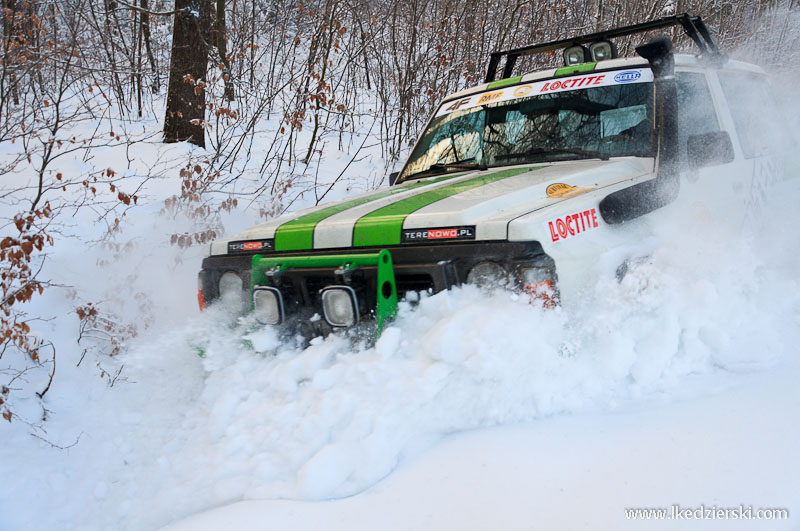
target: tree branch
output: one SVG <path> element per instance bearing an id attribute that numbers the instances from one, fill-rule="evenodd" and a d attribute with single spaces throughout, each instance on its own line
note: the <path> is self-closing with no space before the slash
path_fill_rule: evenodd
<path id="1" fill-rule="evenodd" d="M 49 390 L 52 384 L 56 369 L 56 351 L 55 347 L 52 342 L 48 341 L 49 346 L 53 349 L 53 366 L 52 371 L 50 375 L 48 383 L 45 389 L 41 392 L 36 392 L 37 396 L 41 399 Z"/>
<path id="2" fill-rule="evenodd" d="M 118 3 L 121 4 L 127 8 L 141 13 L 156 16 L 171 16 L 181 12 L 185 11 L 185 9 L 177 9 L 172 11 L 166 12 L 158 12 L 145 9 L 144 8 L 129 4 L 122 0 L 117 0 Z"/>

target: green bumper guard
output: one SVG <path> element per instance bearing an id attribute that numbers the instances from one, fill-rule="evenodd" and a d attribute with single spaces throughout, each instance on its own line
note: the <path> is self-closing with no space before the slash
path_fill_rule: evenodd
<path id="1" fill-rule="evenodd" d="M 297 256 L 289 257 L 273 256 L 267 257 L 257 254 L 252 259 L 250 292 L 252 309 L 252 293 L 255 286 L 265 286 L 269 285 L 268 271 L 307 268 L 338 267 L 348 269 L 366 266 L 375 266 L 377 270 L 377 306 L 375 310 L 377 325 L 377 335 L 380 336 L 387 321 L 396 316 L 398 304 L 397 293 L 391 254 L 388 250 L 384 249 L 376 253 L 344 254 L 317 256 Z"/>

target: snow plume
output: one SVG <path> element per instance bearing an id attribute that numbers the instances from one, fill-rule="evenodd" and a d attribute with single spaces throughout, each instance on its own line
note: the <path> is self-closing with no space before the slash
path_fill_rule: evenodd
<path id="1" fill-rule="evenodd" d="M 800 298 L 796 276 L 798 235 L 785 229 L 795 225 L 794 204 L 800 192 L 795 181 L 780 184 L 780 198 L 761 227 L 746 236 L 728 226 L 699 228 L 677 210 L 654 252 L 632 264 L 620 282 L 612 276 L 596 284 L 578 309 L 545 310 L 512 292 L 483 292 L 470 285 L 421 299 L 417 305 L 403 304 L 398 319 L 373 347 L 336 336 L 315 340 L 306 349 L 280 342 L 272 329 L 258 327 L 221 306 L 197 316 L 169 318 L 167 332 L 136 339 L 115 358 L 125 378 L 112 388 L 90 371 L 69 367 L 62 368 L 50 399 L 59 406 L 45 425 L 47 441 L 70 449 L 59 450 L 44 442 L 32 448 L 24 426 L 11 425 L 1 461 L 2 477 L 13 478 L 0 507 L 2 528 L 117 529 L 152 529 L 194 512 L 236 500 L 261 498 L 326 499 L 352 495 L 367 488 L 441 438 L 463 430 L 530 421 L 548 416 L 588 410 L 609 410 L 622 403 L 646 399 L 672 400 L 683 393 L 681 384 L 690 378 L 705 381 L 709 391 L 730 384 L 735 375 L 783 362 L 800 338 Z M 161 313 L 192 304 L 196 260 L 175 264 L 168 271 L 155 266 L 165 253 L 153 249 L 136 282 L 158 286 L 170 303 L 159 301 Z M 30 474 L 30 462 L 36 462 L 41 474 Z M 37 503 L 26 501 L 28 493 L 36 493 Z M 104 283 L 117 286 L 124 275 Z"/>

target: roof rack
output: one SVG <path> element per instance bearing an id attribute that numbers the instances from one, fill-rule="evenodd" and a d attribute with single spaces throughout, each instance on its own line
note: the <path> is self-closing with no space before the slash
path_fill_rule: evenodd
<path id="1" fill-rule="evenodd" d="M 646 22 L 575 37 L 550 42 L 542 44 L 529 45 L 509 50 L 492 52 L 490 58 L 485 80 L 487 83 L 495 80 L 497 68 L 502 57 L 507 56 L 501 79 L 505 79 L 510 77 L 516 61 L 519 57 L 542 53 L 577 45 L 623 36 L 646 32 L 652 30 L 679 25 L 683 27 L 685 34 L 690 37 L 700 50 L 700 55 L 709 57 L 720 61 L 723 57 L 713 41 L 705 24 L 700 16 L 692 16 L 687 13 L 683 13 Z"/>

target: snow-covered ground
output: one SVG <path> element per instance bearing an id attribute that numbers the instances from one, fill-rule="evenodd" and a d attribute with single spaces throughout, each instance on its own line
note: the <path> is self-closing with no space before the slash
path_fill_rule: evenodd
<path id="1" fill-rule="evenodd" d="M 40 325 L 60 335 L 57 379 L 45 399 L 49 419 L 36 431 L 18 421 L 6 427 L 0 454 L 0 476 L 7 480 L 0 496 L 0 529 L 156 529 L 174 522 L 173 529 L 625 529 L 625 508 L 722 507 L 787 508 L 791 518 L 780 522 L 724 521 L 680 522 L 696 529 L 799 529 L 800 431 L 797 420 L 800 368 L 800 299 L 795 206 L 800 187 L 791 180 L 783 184 L 762 229 L 747 236 L 729 228 L 690 230 L 677 218 L 656 252 L 619 282 L 612 278 L 598 284 L 579 309 L 546 311 L 509 292 L 486 293 L 469 286 L 422 299 L 414 311 L 408 306 L 374 347 L 333 336 L 304 348 L 278 343 L 273 330 L 259 329 L 220 307 L 199 314 L 192 308 L 199 255 L 194 249 L 177 256 L 175 248 L 148 244 L 164 221 L 156 216 L 140 221 L 135 257 L 95 269 L 98 256 L 81 249 L 57 251 L 49 267 L 61 268 L 73 281 L 99 284 L 108 292 L 134 282 L 152 311 L 133 305 L 131 312 L 157 316 L 148 333 L 132 341 L 116 359 L 97 358 L 107 373 L 122 368 L 113 387 L 91 366 L 76 367 L 84 346 L 73 344 L 77 323 L 70 302 L 55 292 L 43 299 L 57 319 Z M 115 274 L 104 281 L 84 273 L 88 269 Z M 652 521 L 629 524 L 630 528 L 660 528 Z"/>
<path id="2" fill-rule="evenodd" d="M 175 531 L 287 529 L 372 530 L 445 529 L 449 530 L 612 529 L 797 529 L 798 493 L 800 489 L 800 464 L 795 452 L 800 442 L 796 413 L 800 400 L 795 387 L 800 370 L 796 363 L 746 376 L 708 378 L 690 377 L 683 382 L 684 392 L 692 396 L 657 396 L 610 410 L 558 416 L 522 424 L 451 435 L 373 488 L 355 497 L 325 502 L 310 502 L 279 500 L 241 502 L 195 516 L 165 529 Z M 682 508 L 775 507 L 788 507 L 792 518 L 787 521 L 705 520 L 647 521 L 625 519 L 625 507 L 669 508 L 675 503 Z"/>

